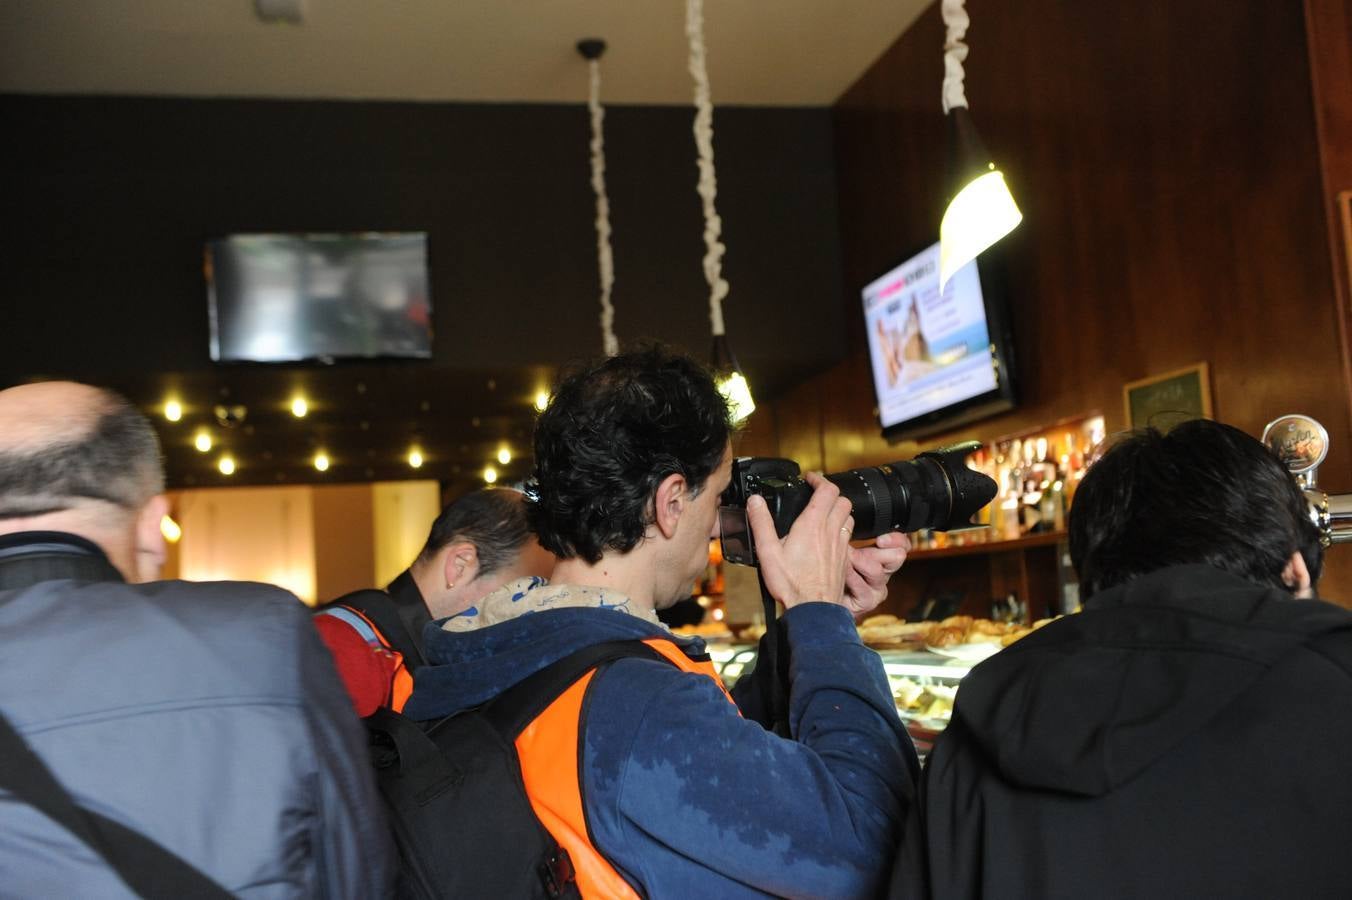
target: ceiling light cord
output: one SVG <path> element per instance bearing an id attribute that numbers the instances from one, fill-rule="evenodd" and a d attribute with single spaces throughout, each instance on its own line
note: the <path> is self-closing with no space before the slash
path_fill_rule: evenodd
<path id="1" fill-rule="evenodd" d="M 600 101 L 601 78 L 598 58 L 590 58 L 589 62 L 590 78 L 589 108 L 592 135 L 590 144 L 591 184 L 595 195 L 596 209 L 595 227 L 597 238 L 597 251 L 600 282 L 600 321 L 604 352 L 607 357 L 615 356 L 620 348 L 613 329 L 614 309 L 611 298 L 614 276 L 609 202 L 605 179 L 605 158 L 602 126 L 604 114 Z"/>
<path id="2" fill-rule="evenodd" d="M 942 88 L 943 109 L 946 115 L 952 108 L 969 107 L 965 94 L 963 63 L 968 55 L 968 46 L 962 41 L 971 22 L 964 8 L 965 0 L 942 0 L 941 12 L 946 31 L 944 62 L 945 72 Z"/>
<path id="3" fill-rule="evenodd" d="M 713 153 L 713 115 L 705 55 L 702 0 L 687 0 L 686 32 L 689 42 L 689 70 L 694 82 L 694 95 L 696 110 L 693 129 L 698 155 L 697 161 L 699 174 L 697 191 L 702 200 L 705 227 L 703 234 L 706 250 L 703 260 L 703 270 L 710 289 L 709 301 L 711 329 L 715 337 L 725 335 L 722 302 L 729 292 L 729 283 L 722 277 L 721 264 L 726 248 L 721 239 L 721 220 L 714 205 L 717 189 Z"/>

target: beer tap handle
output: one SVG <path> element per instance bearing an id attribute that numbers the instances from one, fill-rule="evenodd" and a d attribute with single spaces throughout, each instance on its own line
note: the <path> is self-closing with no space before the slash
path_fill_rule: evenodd
<path id="1" fill-rule="evenodd" d="M 1324 547 L 1341 543 L 1352 543 L 1352 494 L 1327 494 L 1317 486 L 1317 473 L 1328 454 L 1328 433 L 1320 423 L 1307 415 L 1293 414 L 1280 417 L 1269 423 L 1264 430 L 1262 440 L 1278 456 L 1291 472 L 1304 492 L 1311 520 L 1319 530 Z"/>

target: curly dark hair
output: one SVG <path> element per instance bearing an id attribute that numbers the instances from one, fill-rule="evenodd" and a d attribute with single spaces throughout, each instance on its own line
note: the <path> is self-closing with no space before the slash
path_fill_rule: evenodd
<path id="1" fill-rule="evenodd" d="M 1231 426 L 1202 419 L 1182 423 L 1165 434 L 1153 428 L 1130 433 L 1109 448 L 1087 473 L 1075 496 L 1069 519 L 1069 549 L 1085 598 L 1154 570 L 1177 564 L 1200 563 L 1223 569 L 1257 584 L 1289 590 L 1280 579 L 1292 552 L 1300 551 L 1314 584 L 1322 572 L 1322 551 L 1318 531 L 1308 515 L 1306 501 L 1286 467 L 1258 440 Z"/>
<path id="2" fill-rule="evenodd" d="M 594 564 L 609 550 L 625 553 L 637 546 L 653 519 L 652 499 L 662 479 L 679 472 L 697 493 L 721 461 L 733 430 L 731 413 L 708 370 L 690 358 L 654 346 L 575 371 L 561 382 L 536 425 L 534 443 L 535 472 L 527 493 L 528 516 L 542 546 L 562 559 L 580 557 Z"/>

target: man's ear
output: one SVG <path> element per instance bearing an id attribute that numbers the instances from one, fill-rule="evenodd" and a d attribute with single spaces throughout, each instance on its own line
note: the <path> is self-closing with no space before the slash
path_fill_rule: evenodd
<path id="1" fill-rule="evenodd" d="M 665 478 L 659 485 L 654 496 L 654 524 L 666 539 L 674 536 L 681 515 L 692 498 L 690 487 L 684 475 L 676 472 Z"/>
<path id="2" fill-rule="evenodd" d="M 448 590 L 473 580 L 477 576 L 479 568 L 477 548 L 473 543 L 466 541 L 456 541 L 444 547 L 443 576 L 445 585 Z"/>
<path id="3" fill-rule="evenodd" d="M 139 582 L 157 581 L 167 556 L 167 549 L 160 523 L 169 510 L 168 498 L 161 494 L 154 497 L 146 503 L 138 514 L 134 526 L 134 542 L 136 575 Z"/>
<path id="4" fill-rule="evenodd" d="M 1307 599 L 1313 596 L 1311 577 L 1302 554 L 1297 550 L 1289 558 L 1282 572 L 1281 578 L 1283 582 L 1292 592 L 1297 599 Z"/>

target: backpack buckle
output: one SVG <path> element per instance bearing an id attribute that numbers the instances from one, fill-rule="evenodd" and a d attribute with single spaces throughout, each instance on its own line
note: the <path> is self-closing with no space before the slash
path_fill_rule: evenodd
<path id="1" fill-rule="evenodd" d="M 539 866 L 540 875 L 547 894 L 551 897 L 560 897 L 568 886 L 576 880 L 576 873 L 567 850 L 561 846 L 556 846 Z"/>

